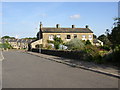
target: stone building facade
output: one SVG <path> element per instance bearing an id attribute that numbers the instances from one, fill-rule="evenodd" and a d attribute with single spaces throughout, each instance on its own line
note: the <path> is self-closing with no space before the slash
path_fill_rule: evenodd
<path id="1" fill-rule="evenodd" d="M 44 48 L 47 44 L 48 46 L 48 42 L 46 41 L 50 40 L 54 40 L 53 39 L 55 35 L 60 38 L 65 42 L 67 42 L 71 40 L 72 39 L 77 38 L 81 40 L 86 40 L 84 41 L 89 40 L 93 45 L 93 33 L 86 24 L 85 28 L 76 28 L 75 25 L 72 25 L 71 28 L 64 28 L 59 26 L 61 25 L 57 24 L 56 27 L 43 27 L 42 23 L 40 23 L 40 29 L 38 30 L 40 30 L 37 34 L 38 38 L 39 37 L 38 41 L 32 42 L 34 43 L 31 43 L 32 48 L 35 48 L 35 45 L 40 44 L 42 44 Z"/>

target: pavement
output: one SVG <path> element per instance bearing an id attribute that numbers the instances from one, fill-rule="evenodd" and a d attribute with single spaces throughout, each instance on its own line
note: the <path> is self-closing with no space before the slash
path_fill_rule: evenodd
<path id="1" fill-rule="evenodd" d="M 119 79 L 117 78 L 102 74 L 79 68 L 74 67 L 74 65 L 72 66 L 56 62 L 52 59 L 51 60 L 52 56 L 49 55 L 44 56 L 40 56 L 27 53 L 29 52 L 19 51 L 4 51 L 3 53 L 4 59 L 2 62 L 2 86 L 3 90 L 5 89 L 3 88 L 112 88 L 118 88 L 119 85 L 118 84 Z M 61 60 L 57 57 L 53 57 L 56 59 L 59 61 Z M 49 58 L 47 57 L 49 56 Z"/>
<path id="2" fill-rule="evenodd" d="M 38 53 L 25 51 L 27 52 L 26 53 L 41 57 L 42 58 L 43 58 L 54 61 L 60 63 L 61 63 L 74 67 L 83 69 L 95 72 L 102 74 L 104 74 L 110 76 L 115 77 L 120 79 L 120 74 L 117 72 L 120 72 L 119 68 L 114 66 L 109 65 L 97 64 L 90 62 L 80 61 L 76 61 L 72 59 L 69 59 L 55 56 Z"/>

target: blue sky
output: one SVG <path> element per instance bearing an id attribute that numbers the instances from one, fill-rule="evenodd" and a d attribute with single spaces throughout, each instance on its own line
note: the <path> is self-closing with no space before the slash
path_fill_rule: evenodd
<path id="1" fill-rule="evenodd" d="M 86 26 L 84 25 L 89 25 L 89 28 L 98 36 L 102 34 L 104 34 L 106 29 L 111 29 L 112 26 L 114 21 L 113 18 L 117 17 L 118 15 L 118 3 L 116 2 L 3 2 L 2 5 L 2 33 L 3 37 L 5 35 L 13 36 L 21 38 L 26 37 L 35 37 L 37 32 L 38 32 L 39 24 L 40 20 L 43 24 L 43 27 L 54 27 L 57 25 L 55 24 L 60 24 L 60 27 L 71 27 L 72 23 L 73 24 L 78 28 L 83 28 Z"/>

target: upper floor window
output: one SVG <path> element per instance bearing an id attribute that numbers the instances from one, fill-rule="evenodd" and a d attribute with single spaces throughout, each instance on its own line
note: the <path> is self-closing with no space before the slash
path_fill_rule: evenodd
<path id="1" fill-rule="evenodd" d="M 78 35 L 74 34 L 74 38 L 77 38 L 77 36 Z"/>
<path id="2" fill-rule="evenodd" d="M 54 36 L 55 35 L 49 35 L 49 40 L 53 40 Z"/>
<path id="3" fill-rule="evenodd" d="M 82 40 L 86 40 L 86 35 L 82 35 Z"/>
<path id="4" fill-rule="evenodd" d="M 92 35 L 89 35 L 89 40 L 92 40 Z"/>
<path id="5" fill-rule="evenodd" d="M 85 38 L 86 36 L 87 35 L 82 35 L 82 38 Z"/>
<path id="6" fill-rule="evenodd" d="M 67 39 L 71 39 L 71 36 L 69 35 L 67 35 Z"/>
<path id="7" fill-rule="evenodd" d="M 89 35 L 89 38 L 93 37 L 91 36 L 93 35 Z"/>

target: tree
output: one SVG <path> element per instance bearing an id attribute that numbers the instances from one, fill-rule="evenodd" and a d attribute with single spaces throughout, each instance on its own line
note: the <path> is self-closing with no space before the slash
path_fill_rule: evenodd
<path id="1" fill-rule="evenodd" d="M 24 39 L 38 39 L 35 37 L 27 37 L 25 38 L 21 38 Z"/>
<path id="2" fill-rule="evenodd" d="M 96 39 L 97 37 L 94 33 L 93 35 L 93 39 Z"/>
<path id="3" fill-rule="evenodd" d="M 113 29 L 111 33 L 111 34 L 108 35 L 109 40 L 113 43 L 112 44 L 113 50 L 117 45 L 119 48 L 120 44 L 120 25 L 118 26 L 113 28 Z"/>
<path id="4" fill-rule="evenodd" d="M 3 36 L 2 39 L 15 39 L 15 37 L 5 36 Z"/>
<path id="5" fill-rule="evenodd" d="M 119 21 L 120 23 L 120 18 L 116 18 L 113 20 L 117 21 L 117 26 L 116 24 L 114 28 L 113 28 L 111 33 L 109 34 L 108 32 L 108 39 L 111 41 L 112 45 L 113 50 L 116 46 L 119 47 L 120 47 L 120 26 Z"/>
<path id="6" fill-rule="evenodd" d="M 55 35 L 53 39 L 53 41 L 49 40 L 48 39 L 48 43 L 50 43 L 54 44 L 54 47 L 55 49 L 59 49 L 59 45 L 62 44 L 63 44 L 63 40 L 60 38 L 59 38 Z"/>
<path id="7" fill-rule="evenodd" d="M 9 36 L 3 36 L 2 39 L 4 38 L 7 39 L 11 37 Z"/>

